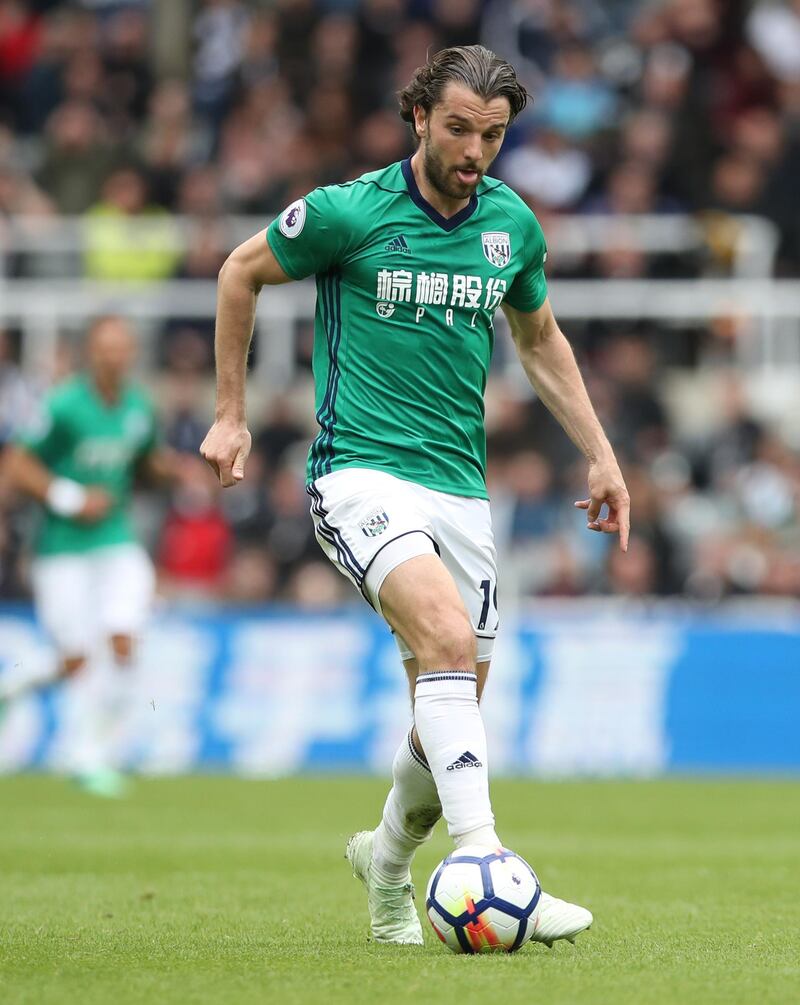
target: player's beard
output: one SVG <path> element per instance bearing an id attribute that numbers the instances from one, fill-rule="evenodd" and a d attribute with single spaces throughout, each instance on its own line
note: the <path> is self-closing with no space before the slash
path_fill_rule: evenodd
<path id="1" fill-rule="evenodd" d="M 456 169 L 466 167 L 462 165 L 447 166 L 430 141 L 430 133 L 428 132 L 424 149 L 423 166 L 427 178 L 432 187 L 447 198 L 460 200 L 470 198 L 474 193 L 482 177 L 483 172 L 472 164 L 470 168 L 477 171 L 476 181 L 472 183 L 463 183 L 456 174 Z"/>

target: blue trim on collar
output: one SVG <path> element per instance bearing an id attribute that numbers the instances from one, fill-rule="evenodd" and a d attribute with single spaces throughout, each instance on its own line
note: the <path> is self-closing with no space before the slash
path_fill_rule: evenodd
<path id="1" fill-rule="evenodd" d="M 444 231 L 449 232 L 453 230 L 472 216 L 478 207 L 478 194 L 473 193 L 467 205 L 452 217 L 446 218 L 430 204 L 421 193 L 417 185 L 409 157 L 401 162 L 401 169 L 408 188 L 411 199 L 432 221 Z"/>

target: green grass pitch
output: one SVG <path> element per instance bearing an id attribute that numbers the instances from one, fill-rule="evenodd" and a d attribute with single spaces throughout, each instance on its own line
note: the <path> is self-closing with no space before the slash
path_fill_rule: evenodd
<path id="1" fill-rule="evenodd" d="M 58 779 L 34 777 L 0 779 L 0 1001 L 5 1005 L 171 1003 L 436 1003 L 658 1005 L 662 1003 L 782 1003 L 797 1000 L 800 976 L 800 785 L 793 782 L 683 781 L 549 784 L 504 781 L 494 784 L 494 802 L 503 840 L 530 860 L 547 890 L 591 907 L 596 923 L 576 944 L 529 945 L 513 956 L 454 957 L 437 941 L 425 919 L 425 947 L 386 947 L 368 942 L 365 898 L 342 856 L 348 833 L 375 823 L 385 791 L 384 783 L 367 779 L 300 779 L 269 782 L 209 778 L 139 781 L 130 799 L 112 803 L 91 799 Z M 415 878 L 419 890 L 449 845 L 442 829 L 416 859 Z"/>

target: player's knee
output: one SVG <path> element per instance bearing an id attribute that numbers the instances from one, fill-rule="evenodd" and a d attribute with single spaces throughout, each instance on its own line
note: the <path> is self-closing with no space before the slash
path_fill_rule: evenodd
<path id="1" fill-rule="evenodd" d="M 427 621 L 415 650 L 415 654 L 421 667 L 433 667 L 459 669 L 463 668 L 474 669 L 476 661 L 476 644 L 473 628 L 465 612 L 452 610 L 434 617 Z"/>
<path id="2" fill-rule="evenodd" d="M 71 677 L 79 673 L 86 665 L 86 656 L 71 656 L 62 659 L 60 670 L 61 677 Z"/>
<path id="3" fill-rule="evenodd" d="M 111 637 L 111 646 L 115 662 L 120 666 L 124 666 L 131 662 L 133 651 L 133 641 L 130 635 L 115 635 Z"/>

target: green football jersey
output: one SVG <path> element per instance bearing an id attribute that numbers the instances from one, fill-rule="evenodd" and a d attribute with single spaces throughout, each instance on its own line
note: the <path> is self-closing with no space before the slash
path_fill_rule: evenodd
<path id="1" fill-rule="evenodd" d="M 38 427 L 22 434 L 18 441 L 38 457 L 54 475 L 71 479 L 83 485 L 103 488 L 112 496 L 113 504 L 106 516 L 95 523 L 83 523 L 75 519 L 62 517 L 45 510 L 34 548 L 39 555 L 84 552 L 100 547 L 135 540 L 129 512 L 134 472 L 137 462 L 156 446 L 157 430 L 155 411 L 149 398 L 143 390 L 132 384 L 125 386 L 117 402 L 110 404 L 102 398 L 88 374 L 66 380 L 47 397 Z"/>
<path id="2" fill-rule="evenodd" d="M 338 469 L 356 466 L 382 470 L 433 489 L 458 495 L 486 498 L 484 409 L 483 399 L 493 344 L 493 315 L 503 300 L 521 312 L 538 309 L 547 297 L 543 268 L 547 252 L 541 228 L 527 205 L 501 181 L 484 177 L 465 209 L 446 219 L 425 200 L 417 187 L 409 159 L 342 185 L 320 188 L 289 206 L 267 229 L 268 242 L 282 268 L 293 280 L 316 274 L 317 294 L 313 364 L 319 432 L 308 455 L 308 481 Z"/>

